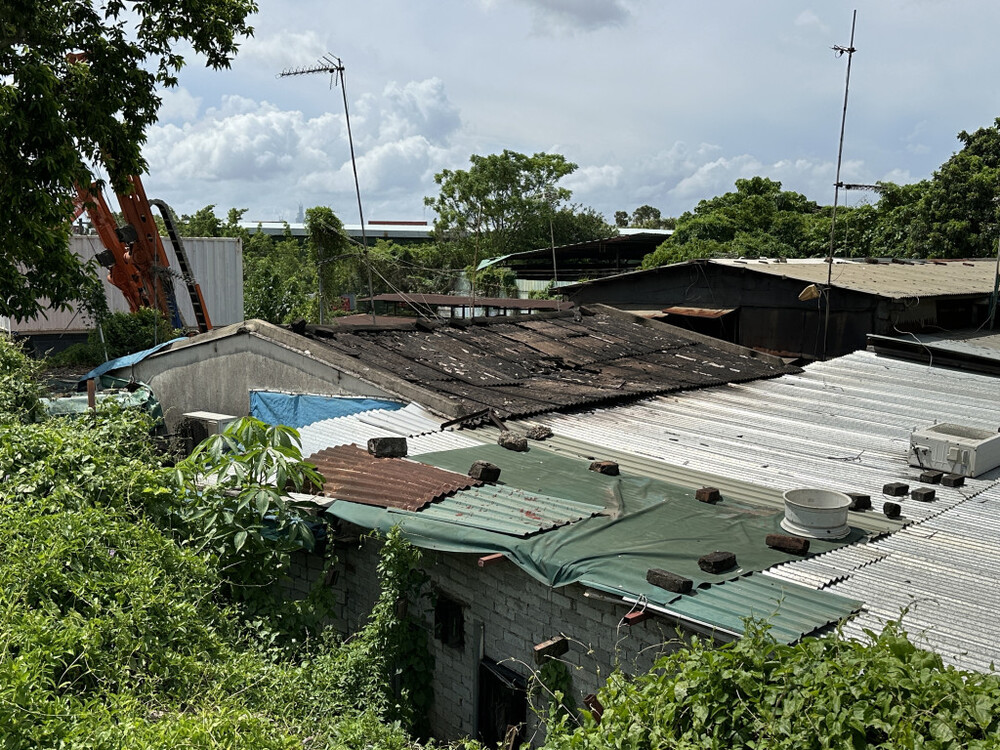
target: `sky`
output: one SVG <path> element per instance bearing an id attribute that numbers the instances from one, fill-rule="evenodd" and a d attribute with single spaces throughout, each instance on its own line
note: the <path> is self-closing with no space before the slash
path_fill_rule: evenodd
<path id="1" fill-rule="evenodd" d="M 295 221 L 301 206 L 329 205 L 346 224 L 359 222 L 341 89 L 325 73 L 279 78 L 283 70 L 314 66 L 327 53 L 342 59 L 365 220 L 435 220 L 423 198 L 436 195 L 435 173 L 469 167 L 469 156 L 503 151 L 560 153 L 579 167 L 560 184 L 573 190 L 573 202 L 594 208 L 613 223 L 614 212 L 649 204 L 675 217 L 706 199 L 733 190 L 736 179 L 763 175 L 822 204 L 832 204 L 848 59 L 830 48 L 850 43 L 852 12 L 858 10 L 841 176 L 847 183 L 912 182 L 929 177 L 960 146 L 956 134 L 990 125 L 1000 113 L 1000 80 L 996 39 L 1000 5 L 986 0 L 870 0 L 866 2 L 611 0 L 260 0 L 253 38 L 246 40 L 229 70 L 213 71 L 190 55 L 177 88 L 164 92 L 159 122 L 148 131 L 146 189 L 183 215 L 213 203 L 220 217 L 231 207 L 246 208 L 245 219 Z M 868 191 L 840 194 L 849 205 L 876 200 Z"/>

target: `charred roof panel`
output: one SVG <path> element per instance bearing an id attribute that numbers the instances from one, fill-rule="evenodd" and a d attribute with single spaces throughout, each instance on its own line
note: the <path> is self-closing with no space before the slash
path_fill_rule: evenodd
<path id="1" fill-rule="evenodd" d="M 411 330 L 367 330 L 340 333 L 324 328 L 320 340 L 374 371 L 415 383 L 446 398 L 454 417 L 489 408 L 496 409 L 504 418 L 673 391 L 770 377 L 798 370 L 770 357 L 662 324 L 653 323 L 607 310 L 455 321 L 448 326 L 439 322 Z"/>

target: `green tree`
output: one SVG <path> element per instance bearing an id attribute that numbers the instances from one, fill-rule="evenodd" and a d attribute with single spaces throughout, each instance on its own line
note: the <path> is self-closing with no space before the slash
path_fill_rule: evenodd
<path id="1" fill-rule="evenodd" d="M 531 156 L 505 149 L 501 154 L 470 156 L 471 167 L 467 170 L 445 170 L 435 175 L 435 182 L 441 187 L 438 197 L 425 197 L 425 203 L 437 213 L 435 228 L 440 238 L 462 243 L 471 259 L 494 257 L 549 244 L 548 221 L 571 196 L 571 190 L 556 186 L 559 180 L 575 171 L 578 166 L 558 154 L 537 153 Z"/>
<path id="2" fill-rule="evenodd" d="M 317 321 L 318 308 L 316 301 L 317 282 L 316 269 L 307 249 L 290 235 L 278 241 L 262 232 L 257 232 L 244 239 L 244 315 L 246 319 L 257 318 L 278 324 L 287 323 L 300 318 Z"/>
<path id="3" fill-rule="evenodd" d="M 316 268 L 321 292 L 320 309 L 324 311 L 331 309 L 333 300 L 346 293 L 359 291 L 366 286 L 363 280 L 369 271 L 365 266 L 365 253 L 355 251 L 341 221 L 329 207 L 314 207 L 305 210 L 306 226 L 310 259 Z M 326 320 L 321 312 L 320 320 Z"/>
<path id="4" fill-rule="evenodd" d="M 936 171 L 920 198 L 912 225 L 913 251 L 923 257 L 987 257 L 995 254 L 998 240 L 998 214 L 996 200 L 1000 195 L 1000 117 L 993 124 L 970 133 L 963 131 L 957 136 L 964 146 Z"/>
<path id="5" fill-rule="evenodd" d="M 798 257 L 825 252 L 815 230 L 816 222 L 821 219 L 821 208 L 799 193 L 781 190 L 781 183 L 762 177 L 736 180 L 736 191 L 700 202 L 692 212 L 686 212 L 677 219 L 674 234 L 643 261 L 643 267 L 647 268 L 691 258 L 737 256 L 753 257 L 768 256 Z"/>
<path id="6" fill-rule="evenodd" d="M 38 311 L 42 297 L 57 308 L 79 299 L 90 273 L 69 250 L 70 221 L 74 211 L 75 184 L 88 185 L 94 177 L 84 162 L 103 164 L 115 189 L 125 190 L 127 176 L 145 171 L 141 150 L 147 128 L 155 121 L 160 101 L 156 87 L 177 85 L 177 73 L 186 62 L 181 50 L 189 47 L 215 69 L 227 67 L 238 46 L 238 40 L 252 33 L 246 18 L 257 9 L 254 0 L 161 0 L 95 3 L 78 0 L 1 0 L 0 5 L 0 187 L 0 247 L 0 313 L 22 319 Z"/>

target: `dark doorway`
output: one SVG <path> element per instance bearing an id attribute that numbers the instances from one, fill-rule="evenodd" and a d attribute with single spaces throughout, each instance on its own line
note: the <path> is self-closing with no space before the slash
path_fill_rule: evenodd
<path id="1" fill-rule="evenodd" d="M 487 746 L 497 746 L 513 738 L 512 747 L 519 747 L 524 740 L 527 711 L 527 683 L 525 679 L 512 670 L 484 656 L 480 664 L 477 714 L 478 718 L 478 739 Z"/>

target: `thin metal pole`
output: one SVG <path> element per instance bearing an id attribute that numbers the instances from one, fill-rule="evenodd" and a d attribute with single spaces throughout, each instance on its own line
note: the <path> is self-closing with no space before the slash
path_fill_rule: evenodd
<path id="1" fill-rule="evenodd" d="M 368 289 L 371 307 L 371 312 L 373 324 L 377 323 L 375 314 L 373 286 L 371 262 L 368 251 L 365 222 L 363 212 L 353 141 L 346 90 L 346 83 L 344 75 L 344 67 L 341 63 L 338 70 L 341 84 L 352 166 L 353 175 L 355 184 L 358 208 L 361 225 L 363 256 L 367 272 Z M 338 64 L 341 62 L 338 57 Z"/>
<path id="2" fill-rule="evenodd" d="M 831 218 L 830 249 L 827 259 L 828 269 L 828 275 L 825 296 L 826 307 L 823 338 L 822 359 L 827 358 L 828 334 L 830 317 L 831 299 L 832 270 L 834 254 L 835 238 L 836 214 L 839 201 L 839 190 L 841 186 L 841 168 L 847 109 L 852 58 L 855 51 L 854 43 L 857 12 L 855 8 L 852 17 L 852 27 L 850 43 L 848 47 L 835 46 L 832 48 L 842 56 L 845 52 L 848 57 L 846 75 L 844 99 L 840 131 L 835 186 L 835 195 Z"/>
<path id="3" fill-rule="evenodd" d="M 344 74 L 345 68 L 340 58 L 327 54 L 315 67 L 294 69 L 286 69 L 277 77 L 284 77 L 318 73 L 327 73 L 331 75 L 331 87 L 339 79 L 342 90 L 345 117 L 349 141 L 349 145 L 362 235 L 363 257 L 367 271 L 368 289 L 373 323 L 376 322 L 374 307 L 374 299 L 372 273 L 372 269 L 368 251 L 366 231 L 359 184 L 346 89 L 346 82 Z M 322 297 L 321 299 L 321 323 L 322 321 Z"/>
<path id="4" fill-rule="evenodd" d="M 988 326 L 991 331 L 995 326 L 995 319 L 998 302 L 998 293 L 1000 293 L 1000 236 L 998 236 L 997 251 L 997 257 L 995 273 L 994 287 L 990 302 Z"/>

